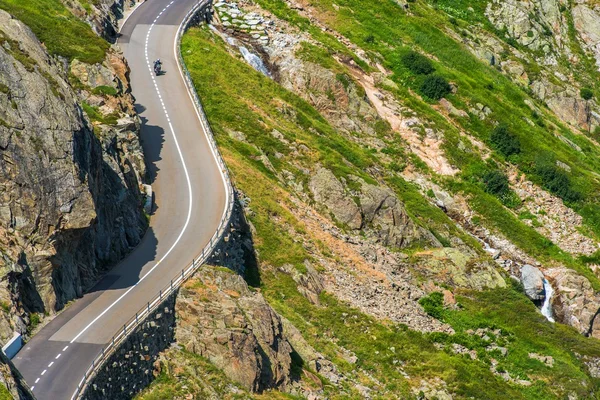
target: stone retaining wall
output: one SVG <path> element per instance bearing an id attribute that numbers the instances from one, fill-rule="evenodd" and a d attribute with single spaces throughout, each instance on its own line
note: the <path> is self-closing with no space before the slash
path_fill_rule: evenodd
<path id="1" fill-rule="evenodd" d="M 154 380 L 154 364 L 158 358 L 159 354 L 175 341 L 175 306 L 178 290 L 166 298 L 160 306 L 147 317 L 146 321 L 139 325 L 109 358 L 93 379 L 81 398 L 88 400 L 110 400 L 131 399 Z"/>

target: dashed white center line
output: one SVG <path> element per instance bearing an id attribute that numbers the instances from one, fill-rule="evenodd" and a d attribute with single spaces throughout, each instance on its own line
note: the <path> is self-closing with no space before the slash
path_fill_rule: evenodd
<path id="1" fill-rule="evenodd" d="M 63 353 L 59 353 L 55 358 L 56 359 L 58 359 L 61 355 Z"/>
<path id="2" fill-rule="evenodd" d="M 35 380 L 35 384 L 37 384 L 39 382 L 40 378 L 39 377 Z"/>
<path id="3" fill-rule="evenodd" d="M 44 369 L 41 374 L 42 377 L 47 371 L 47 369 Z"/>
<path id="4" fill-rule="evenodd" d="M 49 363 L 48 368 L 50 368 L 54 363 L 54 361 L 53 361 Z"/>
<path id="5" fill-rule="evenodd" d="M 73 343 L 92 325 L 148 276 L 171 252 L 180 240 L 190 221 L 193 202 L 190 177 L 186 167 L 178 140 L 168 114 L 162 97 L 155 79 L 154 72 L 150 62 L 148 49 L 150 33 L 159 18 L 176 0 L 172 0 L 160 13 L 151 25 L 148 31 L 145 42 L 145 56 L 148 68 L 158 96 L 170 128 L 177 150 L 179 154 L 187 182 L 189 191 L 189 200 L 188 215 L 184 226 L 175 242 L 167 252 L 134 286 L 130 288 L 91 322 L 74 338 L 70 341 Z M 73 398 L 77 395 L 79 388 L 74 393 Z M 85 375 L 80 384 L 85 382 Z M 63 352 L 69 347 L 66 345 Z M 56 360 L 62 355 L 58 354 Z M 45 374 L 46 370 L 44 370 L 41 375 Z M 213 150 L 213 156 L 217 157 Z M 198 114 L 201 123 L 200 115 Z M 223 179 L 225 183 L 225 177 Z"/>

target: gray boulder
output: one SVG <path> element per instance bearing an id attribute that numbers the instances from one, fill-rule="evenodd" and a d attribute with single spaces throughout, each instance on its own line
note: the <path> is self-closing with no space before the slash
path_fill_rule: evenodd
<path id="1" fill-rule="evenodd" d="M 364 183 L 359 197 L 363 216 L 363 222 L 374 232 L 376 237 L 385 245 L 400 248 L 406 247 L 416 241 L 423 239 L 423 235 L 416 224 L 411 220 L 402 203 L 396 196 L 394 192 L 387 188 Z"/>
<path id="2" fill-rule="evenodd" d="M 329 169 L 320 168 L 312 178 L 309 185 L 309 188 L 313 195 L 314 200 L 321 205 L 324 205 L 333 215 L 337 220 L 352 229 L 357 230 L 361 228 L 363 222 L 361 212 L 358 206 L 348 193 L 347 194 L 342 184 Z"/>
<path id="3" fill-rule="evenodd" d="M 542 272 L 537 268 L 530 265 L 524 265 L 521 269 L 521 282 L 524 286 L 525 294 L 532 300 L 543 300 L 545 297 L 544 285 L 543 284 L 544 276 Z"/>

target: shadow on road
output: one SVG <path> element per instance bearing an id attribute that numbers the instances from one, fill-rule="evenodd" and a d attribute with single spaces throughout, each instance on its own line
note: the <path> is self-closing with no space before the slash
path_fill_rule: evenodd
<path id="1" fill-rule="evenodd" d="M 158 240 L 152 227 L 150 226 L 140 242 L 130 254 L 113 268 L 95 285 L 86 293 L 100 292 L 107 290 L 114 290 L 131 287 L 137 283 L 142 275 L 142 268 L 147 264 L 155 261 L 157 253 Z M 164 135 L 165 133 L 162 127 L 147 124 L 148 119 L 144 115 L 146 108 L 137 102 L 134 107 L 140 116 L 142 124 L 141 128 L 140 137 L 141 143 L 144 151 L 146 163 L 146 177 L 145 181 L 150 184 L 154 183 L 159 171 L 158 162 L 162 159 L 161 154 L 165 142 Z M 158 209 L 154 203 L 152 213 Z"/>
<path id="2" fill-rule="evenodd" d="M 136 102 L 135 108 L 141 118 L 142 126 L 140 137 L 146 160 L 147 174 L 147 183 L 152 184 L 155 182 L 157 174 L 159 170 L 157 164 L 161 159 L 161 153 L 165 139 L 164 138 L 165 133 L 163 128 L 159 126 L 150 125 L 147 123 L 148 119 L 144 115 L 146 108 L 142 105 Z"/>
<path id="3" fill-rule="evenodd" d="M 140 243 L 133 252 L 118 264 L 91 289 L 87 293 L 109 290 L 113 290 L 131 287 L 137 283 L 142 275 L 142 268 L 147 264 L 155 260 L 157 252 L 158 241 L 151 226 L 150 227 Z"/>

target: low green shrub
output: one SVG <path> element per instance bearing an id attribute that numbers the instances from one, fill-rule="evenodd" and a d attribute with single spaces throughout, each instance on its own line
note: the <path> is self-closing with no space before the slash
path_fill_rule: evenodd
<path id="1" fill-rule="evenodd" d="M 413 73 L 419 75 L 427 75 L 433 73 L 435 69 L 432 63 L 428 58 L 421 54 L 415 51 L 410 51 L 402 56 L 401 60 L 404 65 Z"/>
<path id="2" fill-rule="evenodd" d="M 116 125 L 118 121 L 119 115 L 117 111 L 108 115 L 104 115 L 100 112 L 98 107 L 92 106 L 86 103 L 87 102 L 82 102 L 82 107 L 85 112 L 88 116 L 92 122 L 97 122 L 108 125 Z"/>
<path id="3" fill-rule="evenodd" d="M 553 159 L 541 157 L 536 160 L 535 171 L 540 178 L 543 186 L 545 188 L 562 199 L 569 202 L 576 202 L 583 199 L 582 194 L 575 189 L 574 189 L 570 179 L 566 172 L 557 166 Z"/>
<path id="4" fill-rule="evenodd" d="M 420 88 L 421 94 L 430 99 L 435 100 L 439 100 L 451 92 L 451 88 L 449 84 L 446 79 L 441 76 L 437 75 L 428 75 L 423 82 Z"/>
<path id="5" fill-rule="evenodd" d="M 506 124 L 499 124 L 492 132 L 490 138 L 493 147 L 500 153 L 506 157 L 516 154 L 521 153 L 521 148 L 519 140 L 515 135 L 510 132 Z"/>
<path id="6" fill-rule="evenodd" d="M 428 295 L 419 299 L 419 303 L 423 308 L 427 314 L 437 319 L 442 319 L 444 314 L 443 298 L 443 294 L 439 292 L 433 292 Z"/>
<path id="7" fill-rule="evenodd" d="M 581 97 L 585 100 L 589 100 L 593 98 L 594 96 L 593 92 L 590 88 L 586 87 L 584 87 L 580 89 L 580 93 Z"/>
<path id="8" fill-rule="evenodd" d="M 105 95 L 114 96 L 118 94 L 118 90 L 114 88 L 115 87 L 102 85 L 97 87 L 92 90 L 92 93 L 96 95 Z"/>
<path id="9" fill-rule="evenodd" d="M 499 197 L 507 194 L 510 190 L 509 182 L 507 177 L 499 170 L 493 170 L 488 172 L 483 176 L 483 180 L 485 187 L 485 191 L 489 193 Z"/>

